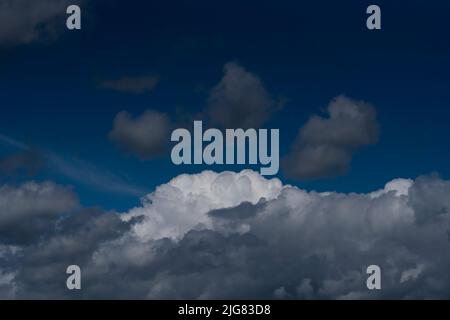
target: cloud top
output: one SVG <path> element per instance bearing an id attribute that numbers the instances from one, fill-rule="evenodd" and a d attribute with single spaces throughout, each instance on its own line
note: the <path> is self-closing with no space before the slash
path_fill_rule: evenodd
<path id="1" fill-rule="evenodd" d="M 143 217 L 142 222 L 134 226 L 134 230 L 139 238 L 146 240 L 163 238 L 180 239 L 186 232 L 197 227 L 211 227 L 212 221 L 208 215 L 210 211 L 216 209 L 234 207 L 245 201 L 254 204 L 263 199 L 271 200 L 277 197 L 282 190 L 282 182 L 276 178 L 268 180 L 251 170 L 245 170 L 239 173 L 229 172 L 218 173 L 211 171 L 206 171 L 194 175 L 183 174 L 160 186 L 152 193 L 142 198 L 142 207 L 135 208 L 122 216 L 126 221 L 132 217 Z"/>

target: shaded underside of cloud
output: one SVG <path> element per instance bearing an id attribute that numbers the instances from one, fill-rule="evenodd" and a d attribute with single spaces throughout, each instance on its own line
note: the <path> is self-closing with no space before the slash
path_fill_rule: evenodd
<path id="1" fill-rule="evenodd" d="M 423 176 L 414 180 L 396 179 L 386 184 L 386 188 L 366 194 L 317 193 L 282 184 L 278 179 L 268 180 L 249 170 L 238 173 L 206 171 L 195 175 L 182 175 L 159 187 L 152 193 L 142 199 L 142 205 L 122 214 L 82 208 L 53 220 L 53 227 L 41 230 L 33 242 L 23 243 L 10 239 L 0 244 L 0 296 L 5 297 L 38 298 L 302 298 L 346 299 L 369 298 L 448 298 L 450 294 L 449 200 L 450 182 L 435 176 Z M 77 263 L 82 269 L 83 290 L 74 292 L 65 289 L 65 267 Z M 372 264 L 380 265 L 382 272 L 382 291 L 367 291 L 365 267 Z M 26 187 L 0 189 L 2 201 L 7 201 L 12 193 L 34 202 L 35 191 L 24 197 Z M 15 215 L 24 214 L 23 223 L 33 223 L 31 217 L 42 210 L 33 211 L 33 206 L 15 207 Z M 9 220 L 7 204 L 0 214 Z M 37 184 L 30 189 L 38 190 L 50 187 Z M 55 208 L 48 207 L 52 217 Z M 65 205 L 56 211 L 65 211 Z"/>

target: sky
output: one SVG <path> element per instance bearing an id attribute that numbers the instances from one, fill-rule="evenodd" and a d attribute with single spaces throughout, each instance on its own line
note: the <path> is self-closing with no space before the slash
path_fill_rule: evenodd
<path id="1" fill-rule="evenodd" d="M 181 112 L 194 114 L 204 109 L 211 91 L 223 76 L 223 66 L 229 62 L 235 62 L 261 79 L 267 91 L 281 106 L 266 123 L 265 128 L 280 128 L 281 157 L 288 151 L 298 131 L 312 114 L 320 114 L 334 97 L 344 94 L 355 99 L 367 101 L 376 107 L 380 129 L 379 142 L 355 152 L 351 167 L 346 175 L 331 176 L 317 181 L 287 180 L 308 189 L 365 192 L 384 185 L 385 181 L 399 177 L 412 178 L 418 175 L 435 171 L 448 176 L 449 155 L 445 146 L 450 95 L 448 90 L 449 44 L 446 40 L 445 2 L 438 2 L 433 6 L 425 6 L 423 1 L 414 1 L 404 4 L 383 3 L 383 29 L 372 33 L 365 26 L 367 2 L 351 1 L 344 4 L 319 1 L 314 3 L 281 2 L 275 5 L 269 1 L 217 4 L 201 1 L 194 4 L 182 1 L 159 3 L 141 2 L 125 5 L 117 1 L 87 2 L 83 10 L 82 31 L 70 31 L 58 26 L 56 38 L 7 45 L 2 50 L 0 82 L 3 114 L 0 120 L 1 133 L 37 148 L 49 149 L 65 157 L 79 159 L 118 176 L 138 189 L 148 191 L 181 172 L 200 172 L 204 167 L 176 167 L 170 162 L 169 151 L 150 161 L 143 161 L 133 155 L 121 153 L 108 138 L 116 114 L 124 110 L 136 117 L 149 109 L 166 113 L 174 119 Z M 88 205 L 99 204 L 106 207 L 127 207 L 135 201 L 135 194 L 108 194 L 73 181 L 63 181 L 73 184 Z M 109 80 L 146 76 L 159 79 L 153 89 L 138 94 L 105 88 L 101 83 Z M 57 20 L 63 27 L 65 15 Z"/>
<path id="2" fill-rule="evenodd" d="M 447 19 L 450 3 L 443 1 L 377 1 L 382 13 L 382 30 L 368 30 L 366 9 L 373 1 L 187 1 L 45 0 L 41 2 L 0 0 L 0 181 L 3 191 L 21 194 L 23 188 L 41 188 L 68 198 L 64 205 L 44 206 L 44 211 L 58 212 L 79 208 L 139 216 L 132 210 L 145 211 L 157 187 L 170 185 L 170 180 L 182 174 L 199 174 L 205 185 L 213 184 L 202 172 L 206 170 L 239 172 L 244 169 L 258 170 L 259 166 L 241 165 L 237 166 L 175 165 L 170 160 L 170 132 L 177 127 L 191 128 L 193 120 L 203 120 L 208 127 L 229 128 L 250 127 L 280 129 L 280 170 L 275 177 L 284 186 L 289 185 L 309 193 L 315 202 L 318 193 L 327 191 L 352 197 L 386 189 L 385 184 L 391 181 L 422 184 L 441 185 L 446 191 L 450 170 L 450 152 L 447 146 L 450 112 L 450 45 Z M 200 222 L 209 225 L 210 210 L 223 209 L 248 201 L 259 209 L 257 196 L 223 203 L 213 197 L 205 207 L 192 209 L 203 214 L 181 232 L 170 218 L 157 234 L 149 226 L 129 227 L 131 222 L 115 217 L 109 223 L 132 229 L 147 241 L 165 237 L 177 239 Z M 65 26 L 67 4 L 78 3 L 82 11 L 82 30 L 68 30 Z M 292 294 L 286 286 L 280 286 L 277 295 L 287 297 Z M 261 222 L 253 221 L 258 234 L 266 234 Z M 323 293 L 324 297 L 337 297 L 340 293 Z M 276 202 L 281 191 L 268 196 Z M 266 290 L 251 288 L 249 295 Z M 403 205 L 413 202 L 394 198 Z M 161 296 L 174 296 L 162 289 Z M 5 211 L 14 211 L 6 202 Z M 186 293 L 186 297 L 196 297 L 195 293 Z M 148 296 L 159 296 L 153 290 Z"/>

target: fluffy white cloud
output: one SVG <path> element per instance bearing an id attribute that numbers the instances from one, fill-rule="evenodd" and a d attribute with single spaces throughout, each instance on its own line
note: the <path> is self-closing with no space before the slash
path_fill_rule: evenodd
<path id="1" fill-rule="evenodd" d="M 166 237 L 177 239 L 196 226 L 211 227 L 212 220 L 208 214 L 211 210 L 225 208 L 234 207 L 245 201 L 255 204 L 262 198 L 269 200 L 275 199 L 280 194 L 282 187 L 281 181 L 277 179 L 267 180 L 252 170 L 245 170 L 239 173 L 229 172 L 216 173 L 212 171 L 207 171 L 193 175 L 183 174 L 160 186 L 152 193 L 142 198 L 142 207 L 135 208 L 122 216 L 125 221 L 135 217 L 144 217 L 142 223 L 135 225 L 134 229 L 139 238 L 146 240 Z"/>
<path id="2" fill-rule="evenodd" d="M 414 181 L 411 179 L 405 179 L 399 178 L 391 181 L 387 183 L 383 189 L 370 193 L 369 196 L 374 197 L 378 197 L 385 194 L 389 192 L 394 192 L 396 196 L 408 195 L 409 188 L 411 187 Z"/>
<path id="3" fill-rule="evenodd" d="M 241 216 L 235 213 L 245 211 L 244 206 L 252 210 L 260 205 L 264 205 L 265 210 L 277 216 L 280 211 L 276 204 L 281 204 L 292 212 L 291 218 L 296 220 L 292 226 L 299 227 L 299 223 L 309 217 L 317 220 L 316 213 L 325 210 L 327 219 L 336 219 L 339 212 L 330 208 L 326 211 L 325 204 L 332 206 L 344 200 L 348 201 L 347 212 L 342 213 L 341 221 L 370 218 L 363 213 L 356 213 L 353 207 L 358 201 L 365 202 L 369 205 L 374 205 L 377 198 L 389 195 L 393 196 L 391 200 L 408 195 L 408 191 L 414 181 L 409 179 L 396 179 L 387 183 L 385 188 L 365 195 L 350 194 L 346 195 L 333 192 L 308 192 L 289 185 L 283 185 L 279 179 L 275 178 L 268 180 L 252 170 L 244 170 L 238 173 L 232 172 L 217 173 L 212 171 L 204 171 L 198 174 L 183 174 L 160 186 L 153 192 L 142 198 L 142 206 L 134 208 L 120 217 L 125 221 L 141 216 L 142 221 L 133 227 L 136 236 L 143 241 L 160 239 L 166 237 L 177 240 L 193 229 L 204 228 L 213 229 L 214 217 L 220 217 L 226 220 L 235 220 Z M 386 210 L 378 211 L 376 206 L 371 212 L 371 221 L 379 220 L 379 223 L 387 224 L 397 215 Z M 412 217 L 410 208 L 397 208 L 402 216 Z"/>

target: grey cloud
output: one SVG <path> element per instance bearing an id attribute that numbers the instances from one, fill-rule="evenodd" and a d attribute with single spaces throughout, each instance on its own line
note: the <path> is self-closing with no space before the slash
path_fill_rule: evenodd
<path id="1" fill-rule="evenodd" d="M 349 169 L 353 153 L 360 147 L 375 143 L 378 138 L 378 124 L 375 109 L 366 102 L 354 100 L 342 95 L 332 100 L 327 109 L 329 118 L 323 118 L 319 116 L 314 116 L 301 128 L 289 154 L 284 158 L 283 167 L 287 176 L 303 180 L 321 178 L 343 174 Z"/>
<path id="2" fill-rule="evenodd" d="M 37 243 L 0 256 L 0 275 L 4 278 L 0 291 L 3 296 L 11 295 L 14 287 L 16 297 L 29 298 L 193 298 L 276 298 L 369 299 L 448 298 L 450 294 L 450 244 L 449 239 L 450 217 L 447 211 L 447 195 L 450 182 L 435 176 L 423 176 L 414 181 L 397 179 L 391 182 L 382 190 L 367 194 L 351 194 L 307 192 L 291 186 L 283 186 L 275 198 L 263 199 L 205 211 L 204 215 L 213 222 L 192 227 L 178 238 L 143 238 L 139 236 L 139 226 L 143 223 L 144 211 L 127 221 L 115 213 L 93 212 L 62 217 L 51 236 L 43 238 Z M 181 206 L 192 207 L 202 211 L 210 200 L 181 197 L 176 188 L 177 183 L 186 183 L 186 178 L 160 190 L 161 194 L 174 193 L 172 206 L 161 205 L 159 197 L 154 197 L 149 213 L 160 210 L 167 214 Z M 83 273 L 83 291 L 71 292 L 65 289 L 65 267 L 73 263 L 81 265 Z M 210 175 L 191 176 L 196 185 L 190 191 L 213 189 L 229 184 L 230 176 L 220 175 L 212 180 Z M 365 267 L 372 264 L 380 265 L 382 272 L 382 291 L 367 291 Z M 257 183 L 252 192 L 261 194 L 261 185 L 249 175 L 241 175 L 236 180 L 242 187 Z M 427 223 L 420 221 L 425 214 Z M 264 184 L 274 186 L 268 179 Z"/>
<path id="3" fill-rule="evenodd" d="M 272 100 L 260 78 L 254 74 L 245 70 L 242 66 L 232 62 L 230 62 L 224 65 L 224 75 L 220 82 L 213 88 L 208 99 L 208 104 L 206 112 L 212 124 L 225 128 L 241 128 L 260 127 L 270 116 L 276 107 L 276 103 Z"/>
<path id="4" fill-rule="evenodd" d="M 83 209 L 82 211 L 63 217 L 58 221 L 51 236 L 40 242 L 24 248 L 21 252 L 21 267 L 14 273 L 20 289 L 16 296 L 23 298 L 33 298 L 37 299 L 46 298 L 81 298 L 82 296 L 76 292 L 68 293 L 65 283 L 66 276 L 65 271 L 68 265 L 74 264 L 84 266 L 91 260 L 93 255 L 103 243 L 120 237 L 128 230 L 133 222 L 123 222 L 116 213 L 103 211 L 99 209 Z M 89 271 L 83 268 L 83 276 L 87 279 L 82 285 L 89 287 L 91 291 L 95 291 L 89 283 Z"/>
<path id="5" fill-rule="evenodd" d="M 65 28 L 66 7 L 70 5 L 79 3 L 82 1 L 58 0 L 42 0 L 38 1 L 24 0 L 0 0 L 0 45 L 7 45 L 26 44 L 35 41 L 50 39 L 54 38 L 62 32 Z"/>
<path id="6" fill-rule="evenodd" d="M 242 202 L 238 206 L 234 207 L 211 210 L 208 214 L 212 217 L 220 220 L 224 219 L 228 221 L 236 221 L 240 222 L 242 219 L 250 217 L 255 214 L 255 212 L 258 208 L 262 208 L 266 205 L 267 201 L 263 198 L 256 204 L 246 201 Z"/>
<path id="7" fill-rule="evenodd" d="M 118 113 L 114 120 L 114 125 L 112 130 L 109 134 L 109 138 L 126 152 L 136 154 L 139 158 L 144 160 L 153 158 L 164 153 L 170 138 L 170 130 L 172 126 L 170 119 L 166 114 L 151 110 L 147 110 L 139 116 L 134 118 L 127 112 L 123 111 Z"/>
<path id="8" fill-rule="evenodd" d="M 450 212 L 450 182 L 438 179 L 437 175 L 433 175 L 429 176 L 422 176 L 417 179 L 412 188 L 408 189 L 410 194 L 409 201 L 410 206 L 414 208 L 416 219 L 420 223 L 426 223 L 428 222 L 435 223 L 445 219 Z"/>
<path id="9" fill-rule="evenodd" d="M 159 76 L 153 75 L 149 76 L 122 77 L 122 78 L 111 80 L 104 80 L 100 82 L 101 87 L 108 89 L 135 94 L 139 94 L 147 92 L 152 91 L 159 81 Z"/>
<path id="10" fill-rule="evenodd" d="M 77 195 L 69 189 L 51 182 L 45 182 L 39 183 L 31 181 L 23 184 L 17 187 L 5 185 L 0 188 L 0 243 L 14 244 L 34 241 L 47 231 L 53 228 L 52 223 L 56 221 L 61 215 L 77 208 L 79 204 Z"/>

